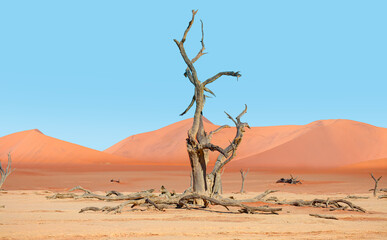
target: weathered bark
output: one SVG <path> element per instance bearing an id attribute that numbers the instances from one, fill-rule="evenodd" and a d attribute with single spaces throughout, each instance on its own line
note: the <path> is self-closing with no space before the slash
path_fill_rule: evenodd
<path id="1" fill-rule="evenodd" d="M 210 177 L 211 181 L 207 181 L 207 165 L 209 161 L 209 151 L 219 151 L 221 158 L 229 158 L 230 153 L 235 147 L 235 143 L 232 144 L 232 148 L 223 150 L 221 147 L 211 144 L 211 140 L 212 136 L 216 131 L 207 135 L 203 126 L 203 116 L 202 114 L 205 102 L 206 96 L 203 92 L 207 92 L 215 96 L 215 94 L 206 86 L 222 76 L 231 76 L 239 78 L 241 75 L 237 72 L 221 72 L 203 82 L 199 81 L 197 73 L 193 63 L 197 61 L 205 52 L 203 22 L 201 22 L 202 36 L 201 43 L 202 47 L 196 56 L 191 61 L 186 52 L 184 46 L 188 33 L 194 22 L 197 11 L 192 11 L 192 18 L 180 41 L 174 39 L 174 41 L 178 47 L 182 57 L 187 66 L 184 74 L 195 87 L 194 95 L 188 107 L 181 115 L 185 115 L 194 104 L 196 105 L 192 126 L 188 132 L 187 142 L 186 142 L 188 154 L 190 161 L 192 176 L 192 191 L 201 194 L 205 194 L 213 190 L 213 183 L 217 183 L 217 189 L 219 189 L 220 175 L 218 174 L 221 168 L 213 173 Z M 248 125 L 244 124 L 242 128 Z M 219 179 L 215 179 L 215 177 L 219 177 Z"/>
<path id="2" fill-rule="evenodd" d="M 0 163 L 0 172 L 1 176 L 0 181 L 0 190 L 1 188 L 4 183 L 6 179 L 15 169 L 11 169 L 12 157 L 11 159 L 11 154 L 9 151 L 8 156 L 8 162 L 6 170 L 3 169 L 1 164 L 1 160 Z"/>
<path id="3" fill-rule="evenodd" d="M 375 185 L 373 189 L 372 188 L 373 192 L 373 196 L 376 197 L 377 188 L 379 180 L 383 177 L 381 176 L 377 179 L 374 177 L 372 173 L 370 173 L 370 174 L 372 178 L 375 182 Z"/>
<path id="4" fill-rule="evenodd" d="M 244 193 L 244 184 L 245 178 L 247 175 L 249 171 L 249 168 L 247 171 L 243 171 L 243 169 L 240 170 L 242 181 L 242 183 L 240 192 L 241 194 Z"/>

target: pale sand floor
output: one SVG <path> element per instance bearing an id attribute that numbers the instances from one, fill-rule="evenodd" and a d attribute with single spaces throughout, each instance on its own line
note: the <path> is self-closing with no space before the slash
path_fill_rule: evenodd
<path id="1" fill-rule="evenodd" d="M 112 206 L 118 203 L 92 200 L 81 200 L 63 199 L 49 200 L 45 198 L 54 192 L 43 190 L 9 190 L 0 193 L 0 206 L 5 204 L 5 208 L 0 208 L 0 239 L 108 239 L 387 239 L 387 199 L 378 200 L 374 198 L 353 200 L 351 201 L 367 210 L 367 213 L 362 213 L 346 211 L 337 211 L 331 212 L 326 209 L 286 206 L 282 206 L 283 210 L 279 215 L 249 214 L 238 214 L 236 208 L 231 208 L 229 213 L 224 207 L 214 206 L 207 210 L 170 209 L 163 212 L 152 210 L 141 212 L 133 212 L 125 211 L 120 214 L 108 214 L 97 212 L 77 213 L 82 208 L 88 206 L 102 207 L 107 205 Z M 343 198 L 346 194 L 329 193 L 325 194 L 290 193 L 283 191 L 268 195 L 288 200 L 297 199 L 310 200 L 316 198 Z M 340 220 L 333 220 L 321 219 L 309 216 L 309 212 L 336 216 Z M 235 194 L 237 198 L 247 198 L 258 194 L 261 192 L 252 192 L 245 195 Z M 370 193 L 365 192 L 355 195 L 366 196 L 371 196 Z"/>
<path id="2" fill-rule="evenodd" d="M 367 213 L 340 211 L 331 212 L 324 209 L 302 207 L 282 206 L 283 210 L 279 215 L 247 214 L 238 214 L 236 208 L 231 208 L 231 213 L 218 206 L 214 206 L 207 210 L 195 210 L 171 209 L 164 212 L 155 211 L 133 212 L 126 211 L 121 214 L 110 214 L 90 212 L 78 213 L 81 208 L 89 206 L 101 207 L 107 205 L 111 206 L 117 203 L 88 200 L 77 200 L 65 199 L 49 200 L 45 197 L 59 191 L 65 191 L 77 185 L 96 191 L 116 190 L 123 192 L 133 192 L 153 188 L 157 191 L 162 184 L 168 189 L 180 192 L 189 186 L 189 170 L 147 171 L 142 170 L 121 172 L 42 172 L 19 169 L 8 178 L 4 187 L 7 191 L 0 192 L 0 206 L 5 204 L 5 208 L 0 208 L 0 239 L 153 239 L 387 239 L 387 199 L 374 199 L 368 189 L 374 186 L 369 174 L 352 175 L 346 174 L 325 174 L 292 172 L 303 180 L 302 185 L 275 184 L 275 181 L 281 177 L 288 177 L 288 173 L 250 172 L 246 177 L 245 188 L 249 193 L 244 195 L 234 194 L 237 198 L 254 196 L 268 189 L 281 190 L 268 196 L 276 196 L 281 200 L 325 198 L 342 198 L 350 194 L 371 197 L 367 199 L 350 200 L 366 209 Z M 225 196 L 239 191 L 241 182 L 240 173 L 226 171 L 223 176 Z M 316 213 L 336 216 L 340 220 L 330 220 L 311 217 L 308 213 Z M 121 179 L 121 184 L 110 183 L 110 178 Z M 378 185 L 383 188 L 387 188 L 383 177 Z"/>

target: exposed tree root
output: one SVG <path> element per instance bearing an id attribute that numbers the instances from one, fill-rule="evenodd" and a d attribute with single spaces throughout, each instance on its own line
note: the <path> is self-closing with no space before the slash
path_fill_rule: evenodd
<path id="1" fill-rule="evenodd" d="M 339 219 L 333 216 L 324 215 L 316 214 L 310 214 L 308 215 L 313 216 L 319 218 L 330 219 L 337 220 Z"/>

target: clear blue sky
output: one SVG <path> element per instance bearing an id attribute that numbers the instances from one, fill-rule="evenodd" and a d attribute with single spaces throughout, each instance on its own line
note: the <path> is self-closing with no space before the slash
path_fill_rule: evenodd
<path id="1" fill-rule="evenodd" d="M 191 17 L 191 9 L 199 9 L 197 20 L 190 33 L 185 47 L 192 58 L 200 48 L 200 19 L 204 21 L 205 41 L 208 54 L 202 57 L 196 64 L 200 79 L 204 80 L 221 71 L 241 71 L 242 76 L 237 83 L 235 78 L 225 77 L 210 85 L 218 97 L 207 100 L 204 115 L 216 124 L 230 123 L 224 114 L 224 110 L 233 115 L 238 114 L 246 103 L 250 109 L 243 119 L 253 126 L 304 124 L 317 120 L 342 118 L 360 121 L 387 128 L 387 1 L 238 1 L 162 1 L 13 1 L 0 1 L 0 136 L 24 130 L 37 128 L 47 135 L 96 149 L 102 150 L 133 134 L 154 130 L 194 115 L 192 109 L 184 118 L 178 115 L 189 105 L 193 92 L 193 86 L 183 76 L 185 66 L 173 39 L 180 39 Z"/>

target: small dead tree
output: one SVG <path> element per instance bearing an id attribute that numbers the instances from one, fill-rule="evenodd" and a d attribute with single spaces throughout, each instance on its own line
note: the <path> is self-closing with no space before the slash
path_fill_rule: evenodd
<path id="1" fill-rule="evenodd" d="M 1 176 L 0 183 L 0 190 L 1 188 L 4 183 L 6 179 L 14 170 L 15 169 L 11 169 L 11 165 L 12 161 L 11 157 L 11 153 L 9 151 L 8 156 L 8 162 L 6 170 L 3 169 L 1 164 L 1 160 L 0 163 L 0 172 Z"/>
<path id="2" fill-rule="evenodd" d="M 243 169 L 240 169 L 241 176 L 242 180 L 241 190 L 240 191 L 241 194 L 244 193 L 244 184 L 245 178 L 247 175 L 249 171 L 249 168 L 247 171 L 243 171 Z"/>
<path id="3" fill-rule="evenodd" d="M 174 39 L 183 59 L 187 66 L 184 75 L 194 86 L 195 91 L 191 101 L 188 107 L 181 115 L 187 113 L 192 106 L 196 104 L 192 127 L 188 130 L 188 136 L 186 140 L 187 150 L 190 160 L 192 175 L 192 184 L 193 192 L 200 194 L 215 194 L 221 191 L 221 176 L 220 172 L 223 167 L 234 158 L 236 154 L 236 150 L 242 139 L 245 128 L 250 126 L 246 123 L 242 123 L 240 119 L 247 111 L 247 106 L 245 106 L 245 110 L 235 119 L 226 113 L 227 116 L 233 121 L 236 126 L 237 134 L 229 146 L 224 149 L 211 143 L 212 138 L 214 134 L 230 126 L 226 125 L 220 127 L 214 131 L 208 133 L 204 130 L 203 121 L 203 110 L 206 98 L 205 92 L 216 96 L 208 87 L 208 85 L 223 76 L 241 77 L 241 73 L 232 71 L 220 72 L 213 76 L 202 82 L 198 78 L 197 72 L 193 64 L 203 55 L 205 50 L 204 39 L 203 22 L 201 22 L 202 37 L 201 42 L 202 47 L 198 53 L 194 58 L 190 59 L 186 53 L 184 45 L 187 35 L 193 24 L 197 11 L 192 10 L 192 18 L 180 41 Z M 213 171 L 207 175 L 207 165 L 209 161 L 209 151 L 217 151 L 220 153 L 215 164 Z"/>
<path id="4" fill-rule="evenodd" d="M 373 196 L 376 197 L 377 188 L 379 180 L 383 177 L 381 176 L 377 179 L 374 177 L 372 173 L 370 173 L 370 174 L 372 178 L 375 182 L 375 185 L 373 189 L 370 189 L 370 191 L 373 191 Z"/>

